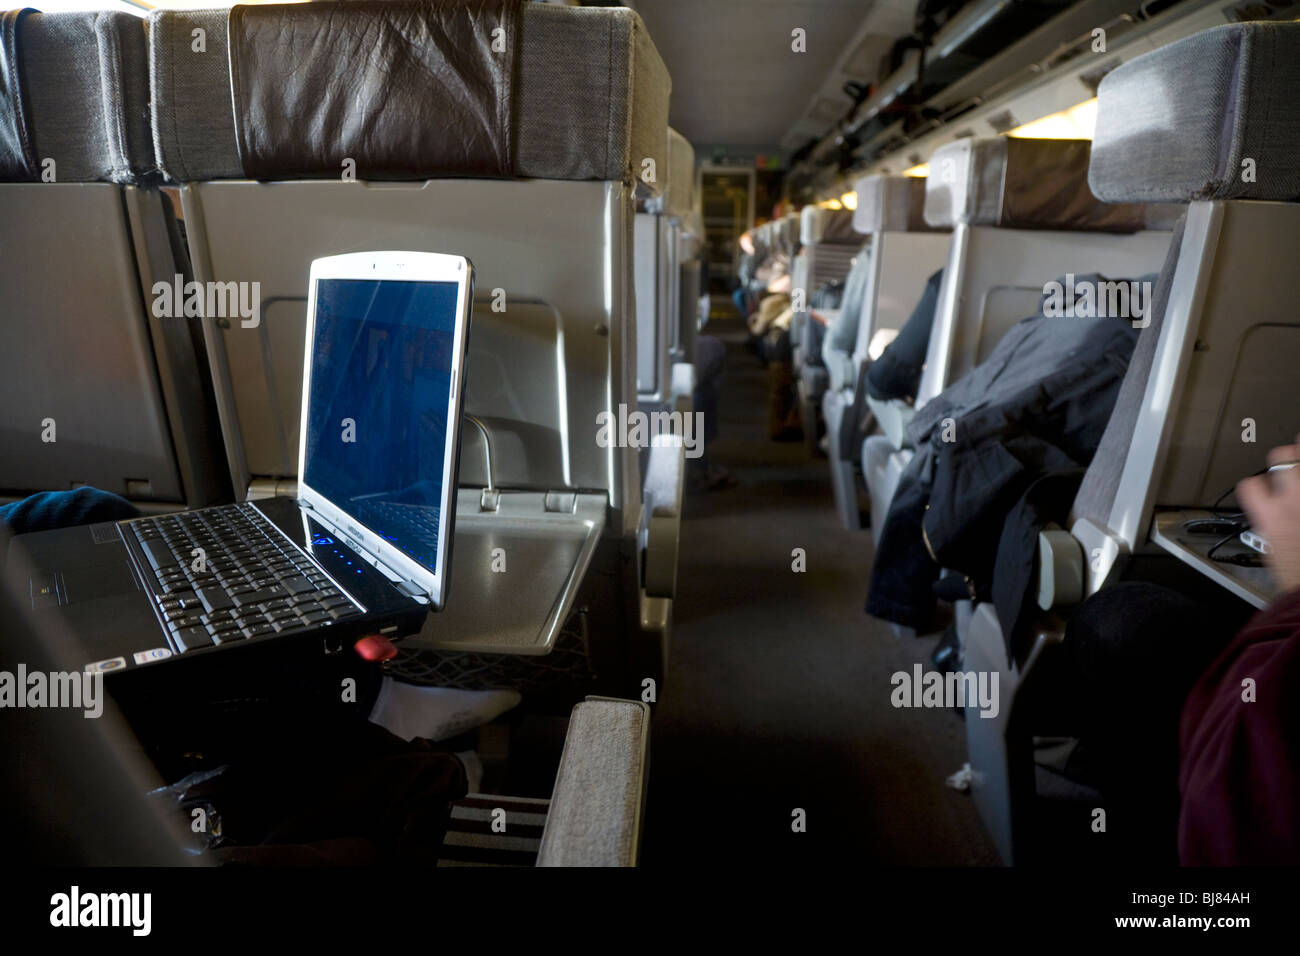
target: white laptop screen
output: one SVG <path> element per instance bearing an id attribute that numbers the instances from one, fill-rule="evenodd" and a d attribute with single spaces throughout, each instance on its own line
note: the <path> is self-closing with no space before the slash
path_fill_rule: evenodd
<path id="1" fill-rule="evenodd" d="M 448 481 L 444 466 L 449 429 L 448 418 L 458 287 L 454 282 L 336 279 L 320 279 L 317 283 L 304 473 L 305 482 L 323 497 L 432 572 L 439 573 L 439 520 Z"/>

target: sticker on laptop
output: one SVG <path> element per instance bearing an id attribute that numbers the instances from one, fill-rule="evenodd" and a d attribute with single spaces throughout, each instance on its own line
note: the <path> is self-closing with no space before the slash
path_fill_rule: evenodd
<path id="1" fill-rule="evenodd" d="M 172 651 L 168 648 L 162 647 L 146 651 L 136 652 L 133 656 L 136 664 L 142 664 L 165 659 L 172 656 Z"/>
<path id="2" fill-rule="evenodd" d="M 104 672 L 119 669 L 126 667 L 126 661 L 124 657 L 117 657 L 88 664 L 84 667 L 86 672 Z"/>

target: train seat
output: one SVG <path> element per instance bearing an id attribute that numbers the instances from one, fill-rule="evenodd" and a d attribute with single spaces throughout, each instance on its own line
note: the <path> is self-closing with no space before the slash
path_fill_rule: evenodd
<path id="1" fill-rule="evenodd" d="M 0 286 L 5 290 L 11 328 L 20 329 L 24 348 L 7 349 L 0 358 L 0 401 L 7 412 L 0 433 L 11 453 L 0 458 L 0 495 L 16 495 L 88 485 L 118 493 L 145 509 L 164 510 L 212 503 L 229 497 L 213 397 L 200 370 L 207 366 L 198 318 L 156 306 L 156 283 L 169 290 L 191 278 L 169 199 L 159 191 L 150 131 L 146 28 L 141 19 L 119 12 L 41 13 L 25 9 L 4 16 L 5 47 L 16 55 L 1 89 L 0 145 Z"/>
<path id="2" fill-rule="evenodd" d="M 1300 178 L 1287 156 L 1300 138 L 1300 112 L 1290 97 L 1300 60 L 1300 23 L 1237 23 L 1207 30 L 1137 58 L 1110 72 L 1100 85 L 1098 123 L 1088 178 L 1095 194 L 1110 202 L 1188 203 L 1157 284 L 1151 322 L 1143 329 L 1103 438 L 1074 501 L 1068 529 L 1040 534 L 1038 604 L 1045 612 L 1070 608 L 1105 586 L 1126 556 L 1152 548 L 1153 528 L 1162 509 L 1210 508 L 1241 478 L 1257 470 L 1268 447 L 1292 442 L 1300 422 L 1300 399 L 1288 384 L 1300 359 L 1300 322 L 1290 304 L 1288 250 L 1300 234 Z M 1041 626 L 1024 652 L 1009 659 L 1003 624 L 990 604 L 978 606 L 964 640 L 966 666 L 1001 671 L 1004 705 L 998 721 L 966 721 L 976 803 L 1006 862 L 1025 857 L 1029 839 L 1025 819 L 1028 720 L 1011 725 L 1016 699 L 1064 638 L 1059 627 Z M 1158 113 L 1142 104 L 1159 101 Z"/>
<path id="3" fill-rule="evenodd" d="M 855 529 L 861 526 L 858 502 L 859 430 L 867 414 L 859 381 L 869 363 L 905 323 L 912 305 L 921 297 L 928 276 L 943 266 L 951 236 L 947 230 L 929 226 L 923 219 L 925 177 L 872 175 L 856 182 L 857 206 L 854 212 L 854 230 L 869 240 L 855 261 L 844 292 L 844 309 L 855 308 L 859 314 L 846 328 L 857 331 L 852 340 L 836 341 L 834 329 L 828 333 L 822 354 L 830 384 L 821 401 L 828 437 L 828 453 L 836 511 L 845 527 Z"/>
<path id="4" fill-rule="evenodd" d="M 900 439 L 913 412 L 986 358 L 1008 328 L 1037 311 L 1046 283 L 1066 274 L 1100 273 L 1107 276 L 1137 276 L 1157 271 L 1169 242 L 1169 232 L 1150 228 L 1147 207 L 1140 204 L 1112 205 L 1098 201 L 1087 188 L 1088 141 L 995 138 L 957 140 L 935 151 L 926 183 L 925 220 L 933 226 L 952 226 L 953 232 L 923 370 L 914 406 L 901 401 L 873 404 L 878 420 L 898 418 L 897 427 L 884 427 L 885 435 L 868 437 L 862 447 L 864 475 L 870 492 L 873 533 L 878 541 L 898 479 L 912 453 Z"/>
<path id="5" fill-rule="evenodd" d="M 666 167 L 668 75 L 639 17 L 627 9 L 523 5 L 512 22 L 510 5 L 455 12 L 423 7 L 414 19 L 405 5 L 322 4 L 151 13 L 153 105 L 159 166 L 180 188 L 197 279 L 259 283 L 263 311 L 256 326 L 205 324 L 232 482 L 241 497 L 290 492 L 295 476 L 309 262 L 322 255 L 376 248 L 459 252 L 474 262 L 477 282 L 464 408 L 483 426 L 463 428 L 456 552 L 449 607 L 405 645 L 410 679 L 454 683 L 497 671 L 503 659 L 525 660 L 539 679 L 562 637 L 574 643 L 576 665 L 591 668 L 612 691 L 662 678 L 671 616 L 672 588 L 642 584 L 650 518 L 644 508 L 638 449 L 598 440 L 602 420 L 636 408 L 633 249 L 634 198 L 657 195 Z M 387 110 L 411 112 L 411 123 L 367 126 L 380 85 L 357 81 L 335 102 L 299 102 L 278 64 L 287 59 L 349 77 L 406 63 L 404 76 L 386 81 Z M 338 46 L 327 59 L 303 47 L 320 17 L 357 18 L 357 29 L 325 31 Z M 536 577 L 561 589 L 521 588 L 513 582 L 558 561 L 557 573 Z M 416 63 L 430 57 L 456 66 L 435 85 Z M 434 135 L 446 122 L 419 124 L 435 110 L 455 118 L 461 136 Z M 491 557 L 501 546 L 518 557 L 503 574 L 490 573 Z M 657 522 L 655 549 L 676 548 L 675 526 Z M 681 475 L 682 447 L 651 448 Z M 470 53 L 445 59 L 436 51 L 450 42 Z M 329 128 L 318 137 L 301 125 L 319 120 Z M 206 52 L 195 52 L 195 31 L 202 31 Z M 503 50 L 492 46 L 497 28 L 504 30 Z M 536 611 L 526 622 L 517 618 L 526 604 Z"/>

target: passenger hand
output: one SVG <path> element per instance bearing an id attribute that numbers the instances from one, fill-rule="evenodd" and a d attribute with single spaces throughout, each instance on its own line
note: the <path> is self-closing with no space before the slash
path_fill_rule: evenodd
<path id="1" fill-rule="evenodd" d="M 1280 590 L 1287 591 L 1300 587 L 1300 466 L 1249 478 L 1239 482 L 1236 488 L 1237 499 L 1251 521 L 1252 528 L 1268 540 L 1273 550 L 1267 559 Z M 1300 444 L 1274 448 L 1268 455 L 1269 466 L 1300 460 Z"/>

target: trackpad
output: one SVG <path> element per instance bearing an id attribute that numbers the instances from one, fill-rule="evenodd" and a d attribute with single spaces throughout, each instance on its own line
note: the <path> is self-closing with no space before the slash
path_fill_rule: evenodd
<path id="1" fill-rule="evenodd" d="M 101 599 L 137 590 L 134 577 L 128 564 L 123 560 L 94 567 L 72 569 L 62 572 L 64 604 L 72 604 Z"/>

